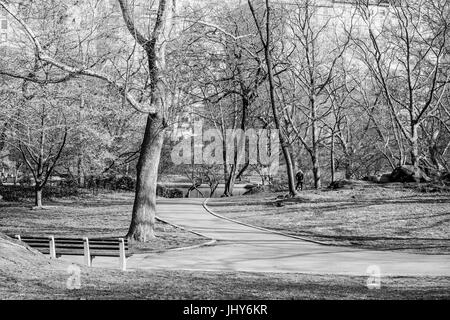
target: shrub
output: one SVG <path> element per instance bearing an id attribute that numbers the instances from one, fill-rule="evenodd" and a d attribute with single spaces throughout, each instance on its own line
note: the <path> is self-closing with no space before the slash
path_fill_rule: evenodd
<path id="1" fill-rule="evenodd" d="M 0 186 L 0 194 L 3 200 L 10 202 L 15 202 L 20 201 L 24 199 L 33 199 L 35 196 L 35 192 L 34 187 L 16 186 Z M 60 198 L 74 196 L 79 196 L 79 190 L 74 187 L 60 187 L 48 186 L 43 189 L 43 199 Z"/>
<path id="2" fill-rule="evenodd" d="M 23 176 L 23 177 L 18 180 L 20 181 L 18 181 L 21 186 L 30 186 L 32 182 L 31 177 L 29 176 Z"/>
<path id="3" fill-rule="evenodd" d="M 43 191 L 43 196 L 45 199 L 54 198 L 61 198 L 65 197 L 78 196 L 79 192 L 78 188 L 72 186 L 56 187 L 51 186 L 53 187 L 48 186 L 50 187 L 45 187 Z M 32 190 L 33 194 L 34 197 L 34 190 Z"/>
<path id="4" fill-rule="evenodd" d="M 14 192 L 1 192 L 0 195 L 3 201 L 10 202 L 19 202 L 21 200 L 18 195 Z"/>
<path id="5" fill-rule="evenodd" d="M 158 185 L 156 194 L 161 197 L 168 198 L 183 198 L 183 193 L 180 189 L 164 187 L 165 186 Z"/>
<path id="6" fill-rule="evenodd" d="M 128 176 L 124 176 L 117 179 L 114 186 L 117 191 L 117 189 L 122 190 L 131 191 L 135 190 L 136 180 Z"/>

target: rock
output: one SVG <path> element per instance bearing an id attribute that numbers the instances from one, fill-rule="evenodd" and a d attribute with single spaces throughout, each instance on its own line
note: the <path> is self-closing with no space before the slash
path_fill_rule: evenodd
<path id="1" fill-rule="evenodd" d="M 403 183 L 408 182 L 428 182 L 432 180 L 421 170 L 419 168 L 416 173 L 414 170 L 414 167 L 410 165 L 403 165 L 405 166 L 401 166 L 394 169 L 391 175 L 390 181 L 393 182 L 399 182 Z"/>
<path id="2" fill-rule="evenodd" d="M 328 188 L 330 189 L 334 189 L 334 190 L 338 189 L 342 189 L 346 187 L 350 187 L 354 185 L 354 181 L 350 180 L 337 180 L 330 184 Z"/>
<path id="3" fill-rule="evenodd" d="M 371 175 L 372 176 L 365 176 L 362 180 L 362 181 L 373 182 L 379 182 L 379 176 L 375 176 Z"/>
<path id="4" fill-rule="evenodd" d="M 372 175 L 374 176 L 369 176 L 368 179 L 369 182 L 378 183 L 380 183 L 384 175 Z"/>
<path id="5" fill-rule="evenodd" d="M 391 174 L 382 174 L 384 175 L 380 175 L 382 176 L 380 177 L 378 182 L 381 183 L 388 183 L 392 181 L 392 177 Z"/>

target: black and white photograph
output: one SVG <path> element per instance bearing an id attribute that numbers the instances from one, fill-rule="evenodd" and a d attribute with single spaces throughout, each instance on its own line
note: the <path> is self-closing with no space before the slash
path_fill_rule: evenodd
<path id="1" fill-rule="evenodd" d="M 282 302 L 291 309 L 313 301 L 424 300 L 450 300 L 450 0 L 0 0 L 0 300 L 38 301 L 141 301 L 166 314 L 166 319 L 291 319 L 281 316 Z"/>

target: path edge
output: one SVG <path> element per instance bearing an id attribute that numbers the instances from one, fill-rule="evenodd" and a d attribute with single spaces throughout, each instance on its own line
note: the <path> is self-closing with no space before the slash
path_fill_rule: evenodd
<path id="1" fill-rule="evenodd" d="M 180 251 L 194 249 L 206 246 L 211 246 L 217 243 L 217 239 L 212 238 L 197 232 L 178 225 L 156 216 L 156 220 L 165 223 L 174 227 L 194 234 L 201 237 L 208 239 L 208 241 L 200 244 L 191 246 L 176 248 L 166 250 L 162 250 L 156 253 L 172 251 Z"/>
<path id="2" fill-rule="evenodd" d="M 230 221 L 231 222 L 246 226 L 252 228 L 264 231 L 269 233 L 281 235 L 291 238 L 320 245 L 327 246 L 333 246 L 333 244 L 323 242 L 306 238 L 301 237 L 289 234 L 274 230 L 272 230 L 265 228 L 249 224 L 230 218 L 221 215 L 216 213 L 209 208 L 207 204 L 208 202 L 211 198 L 205 199 L 202 204 L 205 210 L 210 214 L 218 218 Z"/>

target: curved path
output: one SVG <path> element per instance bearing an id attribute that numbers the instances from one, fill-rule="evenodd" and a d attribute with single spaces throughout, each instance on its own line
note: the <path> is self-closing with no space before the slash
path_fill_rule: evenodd
<path id="1" fill-rule="evenodd" d="M 213 246 L 154 254 L 142 254 L 134 255 L 127 260 L 128 269 L 202 270 L 211 271 L 285 272 L 295 273 L 336 274 L 367 275 L 367 267 L 374 265 L 380 268 L 382 275 L 399 276 L 450 276 L 450 255 L 425 255 L 386 251 L 375 251 L 343 247 L 327 246 L 295 239 L 285 236 L 249 227 L 216 217 L 207 212 L 202 205 L 203 199 L 158 200 L 158 216 L 165 220 L 202 234 L 219 241 Z M 96 259 L 93 264 L 99 266 L 103 262 Z"/>

